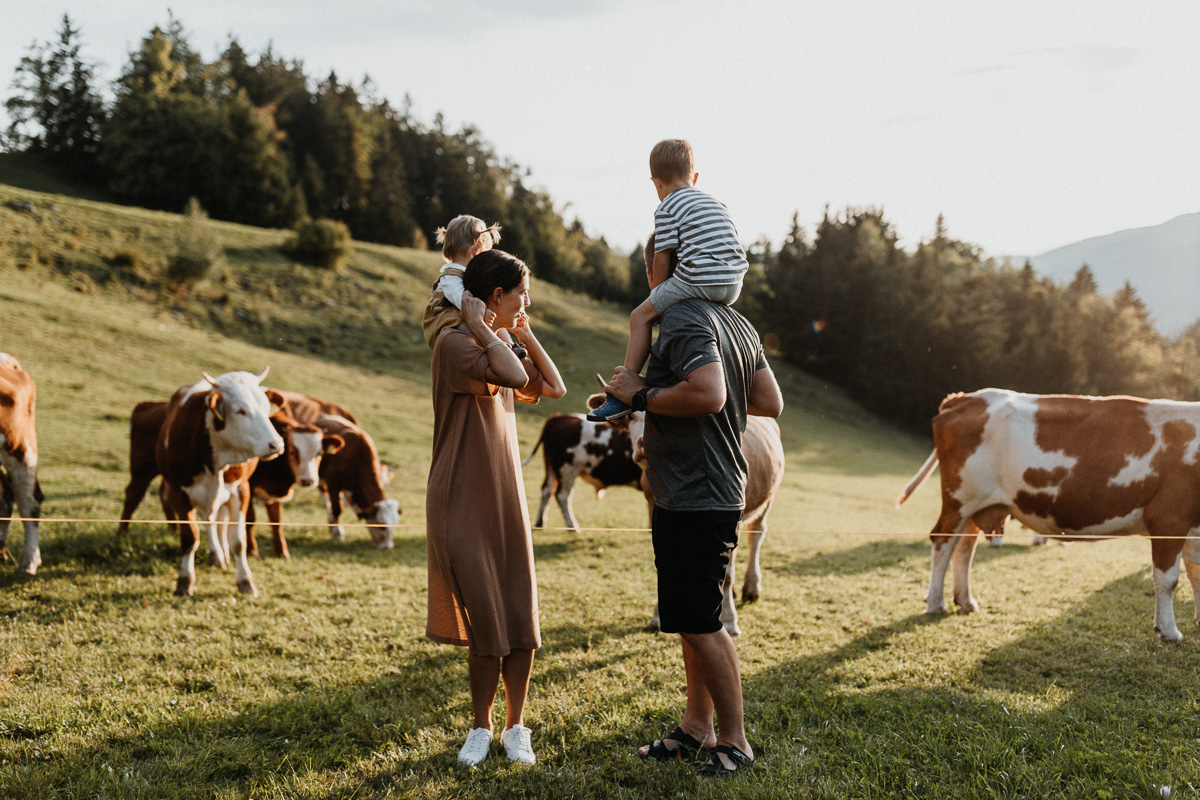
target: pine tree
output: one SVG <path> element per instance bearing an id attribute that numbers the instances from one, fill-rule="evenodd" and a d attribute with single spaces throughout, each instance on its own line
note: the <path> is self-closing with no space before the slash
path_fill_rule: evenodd
<path id="1" fill-rule="evenodd" d="M 42 156 L 53 156 L 55 163 L 71 175 L 89 177 L 94 174 L 105 108 L 95 88 L 94 64 L 81 57 L 80 30 L 73 26 L 68 15 L 64 14 L 56 43 L 34 44 L 18 64 L 13 84 L 16 94 L 6 100 L 5 106 L 11 121 L 4 138 L 6 148 Z"/>

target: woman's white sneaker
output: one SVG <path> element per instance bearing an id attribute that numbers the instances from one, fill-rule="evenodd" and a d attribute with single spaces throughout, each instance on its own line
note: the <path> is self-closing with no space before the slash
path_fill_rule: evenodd
<path id="1" fill-rule="evenodd" d="M 469 732 L 467 738 L 458 755 L 458 761 L 470 767 L 474 767 L 488 755 L 492 738 L 492 731 L 484 728 L 475 728 Z"/>
<path id="2" fill-rule="evenodd" d="M 501 736 L 501 742 L 504 746 L 509 759 L 515 761 L 526 764 L 534 764 L 536 760 L 531 744 L 531 729 L 518 724 L 504 730 Z"/>

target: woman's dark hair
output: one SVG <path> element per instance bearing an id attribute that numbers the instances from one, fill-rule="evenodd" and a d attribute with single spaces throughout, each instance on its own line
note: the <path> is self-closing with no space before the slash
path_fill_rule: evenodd
<path id="1" fill-rule="evenodd" d="M 519 286 L 524 277 L 529 274 L 529 268 L 523 261 L 504 251 L 492 249 L 480 253 L 472 258 L 465 268 L 463 279 L 464 288 L 477 298 L 486 302 L 496 288 L 500 288 L 506 293 Z"/>

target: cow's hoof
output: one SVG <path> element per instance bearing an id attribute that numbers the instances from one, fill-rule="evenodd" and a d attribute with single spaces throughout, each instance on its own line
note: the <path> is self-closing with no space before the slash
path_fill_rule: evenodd
<path id="1" fill-rule="evenodd" d="M 275 553 L 276 557 L 286 560 L 290 560 L 290 552 L 286 551 Z"/>
<path id="2" fill-rule="evenodd" d="M 216 552 L 209 552 L 207 562 L 209 566 L 224 569 L 227 567 L 226 562 Z"/>
<path id="3" fill-rule="evenodd" d="M 652 620 L 643 627 L 643 632 L 652 633 L 659 633 L 661 629 L 658 620 Z"/>
<path id="4" fill-rule="evenodd" d="M 237 582 L 237 588 L 240 593 L 249 595 L 252 597 L 257 597 L 258 593 L 252 579 L 246 579 Z"/>
<path id="5" fill-rule="evenodd" d="M 742 603 L 754 603 L 760 598 L 760 594 L 758 590 L 754 590 L 743 588 L 742 595 Z"/>
<path id="6" fill-rule="evenodd" d="M 193 596 L 195 583 L 193 578 L 187 577 L 178 577 L 177 586 L 173 595 L 180 597 L 188 597 Z"/>
<path id="7" fill-rule="evenodd" d="M 390 540 L 375 544 L 376 549 L 383 550 L 389 550 L 394 548 L 394 543 Z"/>
<path id="8" fill-rule="evenodd" d="M 736 625 L 732 625 L 725 624 L 724 628 L 730 637 L 735 638 L 739 637 L 741 632 L 739 627 Z"/>

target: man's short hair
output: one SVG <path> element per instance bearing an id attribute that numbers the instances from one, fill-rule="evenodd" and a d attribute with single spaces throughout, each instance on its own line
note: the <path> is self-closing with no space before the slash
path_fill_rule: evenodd
<path id="1" fill-rule="evenodd" d="M 654 146 L 650 155 L 650 165 L 651 177 L 663 181 L 668 181 L 682 178 L 689 180 L 694 173 L 694 153 L 692 147 L 686 140 L 678 139 L 667 139 L 659 142 Z"/>

